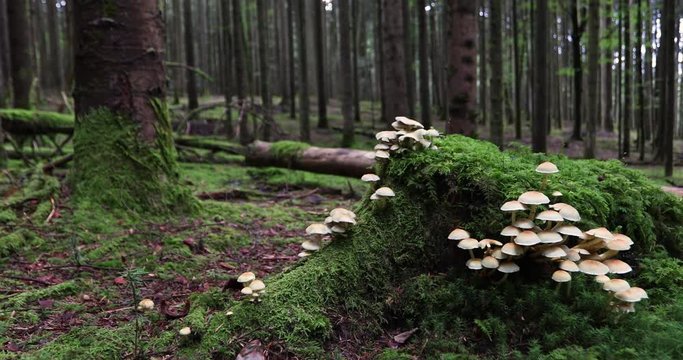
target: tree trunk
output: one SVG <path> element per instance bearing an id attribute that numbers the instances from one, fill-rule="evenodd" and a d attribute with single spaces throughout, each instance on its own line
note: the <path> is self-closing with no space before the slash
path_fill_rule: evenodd
<path id="1" fill-rule="evenodd" d="M 377 46 L 375 50 L 378 55 L 378 62 L 379 88 L 381 112 L 381 120 L 385 123 L 390 123 L 387 113 L 386 88 L 385 81 L 385 62 L 386 62 L 384 54 L 384 31 L 383 12 L 384 2 L 381 0 L 376 3 L 376 34 L 377 40 L 376 42 Z"/>
<path id="2" fill-rule="evenodd" d="M 156 0 L 95 2 L 87 0 L 76 0 L 74 9 L 76 53 L 75 57 L 76 79 L 75 99 L 77 120 L 75 128 L 73 182 L 75 195 L 83 205 L 98 204 L 117 209 L 138 212 L 180 212 L 190 210 L 191 194 L 179 189 L 172 130 L 165 102 L 165 73 L 163 63 L 163 20 Z"/>
<path id="3" fill-rule="evenodd" d="M 316 69 L 317 89 L 318 93 L 317 97 L 318 105 L 318 128 L 328 128 L 329 126 L 327 116 L 327 107 L 326 86 L 325 75 L 323 37 L 324 29 L 322 20 L 323 16 L 322 10 L 323 4 L 321 1 L 313 1 L 314 18 L 314 31 L 313 33 L 314 37 L 316 61 Z"/>
<path id="4" fill-rule="evenodd" d="M 400 0 L 402 9 L 401 10 L 403 28 L 402 32 L 403 36 L 405 63 L 404 63 L 406 75 L 406 92 L 408 108 L 408 116 L 413 118 L 415 114 L 415 87 L 414 64 L 413 45 L 411 28 L 410 5 L 410 0 Z"/>
<path id="5" fill-rule="evenodd" d="M 603 56 L 607 59 L 602 63 L 602 68 L 600 72 L 601 76 L 601 104 L 602 128 L 609 132 L 613 132 L 612 89 L 612 77 L 613 55 L 614 49 L 609 45 L 604 51 Z M 613 31 L 611 19 L 611 4 L 606 4 L 603 18 L 604 20 L 602 29 L 604 38 L 610 38 Z"/>
<path id="6" fill-rule="evenodd" d="M 655 104 L 654 96 L 653 71 L 652 66 L 653 54 L 652 33 L 650 30 L 652 27 L 652 14 L 650 2 L 649 0 L 645 4 L 645 27 L 646 31 L 644 31 L 645 41 L 644 77 L 646 100 L 646 104 L 645 137 L 646 140 L 652 140 L 652 135 L 653 123 L 655 119 L 654 112 Z"/>
<path id="7" fill-rule="evenodd" d="M 195 59 L 194 46 L 195 42 L 193 34 L 194 30 L 192 16 L 192 0 L 183 0 L 184 4 L 184 17 L 185 39 L 185 61 L 188 68 L 186 72 L 187 83 L 186 84 L 186 90 L 188 98 L 188 108 L 191 110 L 198 108 L 198 100 L 196 75 L 192 68 L 195 67 Z"/>
<path id="8" fill-rule="evenodd" d="M 241 5 L 241 0 L 233 0 L 232 6 L 233 16 L 233 53 L 235 65 L 235 91 L 237 99 L 237 106 L 241 114 L 239 118 L 239 140 L 240 144 L 245 145 L 249 143 L 251 139 L 249 133 L 248 118 L 242 109 L 246 105 L 246 73 L 243 29 Z"/>
<path id="9" fill-rule="evenodd" d="M 632 111 L 631 96 L 632 70 L 631 72 L 632 60 L 631 36 L 630 17 L 630 0 L 622 0 L 624 5 L 624 56 L 624 108 L 622 116 L 623 125 L 622 126 L 622 151 L 619 156 L 620 158 L 624 157 L 628 158 L 630 154 L 631 128 L 631 113 Z"/>
<path id="10" fill-rule="evenodd" d="M 290 102 L 289 110 L 290 118 L 295 120 L 296 116 L 296 84 L 295 63 L 294 46 L 295 48 L 294 38 L 294 17 L 295 11 L 294 6 L 294 2 L 299 0 L 287 0 L 287 24 L 288 46 L 288 54 L 287 58 L 288 62 L 288 73 Z"/>
<path id="11" fill-rule="evenodd" d="M 418 24 L 418 40 L 419 74 L 419 82 L 420 104 L 421 113 L 420 120 L 423 125 L 427 128 L 431 127 L 431 106 L 429 88 L 429 73 L 428 36 L 427 23 L 425 5 L 425 0 L 417 0 L 416 3 L 417 18 Z"/>
<path id="12" fill-rule="evenodd" d="M 223 2 L 221 5 L 221 12 L 223 43 L 223 61 L 224 86 L 223 90 L 226 106 L 225 114 L 226 118 L 224 127 L 225 127 L 226 138 L 231 138 L 234 136 L 232 119 L 232 101 L 234 80 L 233 77 L 234 74 L 233 69 L 234 58 L 233 49 L 233 33 L 231 30 L 231 11 L 230 2 Z"/>
<path id="13" fill-rule="evenodd" d="M 534 22 L 536 30 L 534 34 L 534 84 L 533 109 L 534 111 L 532 129 L 532 151 L 543 153 L 547 152 L 547 102 L 546 98 L 547 94 L 547 74 L 546 69 L 547 65 L 547 32 L 545 31 L 547 24 L 548 0 L 538 0 Z M 574 109 L 578 112 L 580 110 Z"/>
<path id="14" fill-rule="evenodd" d="M 489 108 L 490 100 L 488 87 L 489 83 L 488 66 L 489 66 L 487 48 L 487 35 L 489 30 L 487 26 L 487 17 L 482 14 L 488 13 L 485 0 L 478 0 L 479 6 L 478 25 L 481 30 L 478 34 L 480 63 L 479 66 L 478 108 L 477 114 L 479 118 L 479 123 L 485 126 L 488 125 L 490 106 Z"/>
<path id="15" fill-rule="evenodd" d="M 588 117 L 587 130 L 588 140 L 585 145 L 584 150 L 584 158 L 594 158 L 596 147 L 596 134 L 597 124 L 599 120 L 598 98 L 599 62 L 600 53 L 599 44 L 599 25 L 600 7 L 599 0 L 589 0 L 588 17 L 588 45 L 587 50 L 588 72 L 588 95 Z"/>
<path id="16" fill-rule="evenodd" d="M 28 7 L 29 2 L 25 1 L 17 1 L 11 0 L 7 2 L 7 13 L 9 34 L 10 56 L 11 71 L 14 107 L 27 109 L 31 107 L 30 100 L 30 93 L 33 75 L 30 33 L 31 33 L 29 20 Z"/>
<path id="17" fill-rule="evenodd" d="M 339 17 L 338 22 L 339 26 L 340 56 L 340 73 L 341 87 L 342 113 L 344 124 L 343 130 L 342 147 L 349 147 L 353 144 L 354 131 L 354 127 L 352 89 L 352 77 L 351 58 L 352 56 L 350 48 L 350 26 L 349 5 L 347 1 L 338 1 Z"/>
<path id="18" fill-rule="evenodd" d="M 572 49 L 573 71 L 574 103 L 574 115 L 573 130 L 571 140 L 582 140 L 582 116 L 583 76 L 583 70 L 581 54 L 581 41 L 586 23 L 579 18 L 578 0 L 572 0 L 570 7 L 570 14 L 572 26 Z"/>
<path id="19" fill-rule="evenodd" d="M 476 2 L 468 0 L 448 0 L 446 4 L 447 38 L 447 95 L 448 117 L 446 125 L 446 133 L 457 133 L 472 136 L 476 135 L 476 63 L 477 51 L 476 47 L 477 25 L 477 11 Z"/>
<path id="20" fill-rule="evenodd" d="M 513 38 L 514 58 L 513 57 L 514 64 L 514 99 L 515 135 L 515 139 L 520 140 L 522 136 L 521 130 L 522 126 L 521 115 L 521 90 L 522 86 L 521 55 L 522 50 L 519 45 L 519 36 L 517 6 L 519 0 L 512 0 L 512 18 Z"/>
<path id="21" fill-rule="evenodd" d="M 46 6 L 48 10 L 47 13 L 48 28 L 49 44 L 49 51 L 50 55 L 49 59 L 50 67 L 50 84 L 52 88 L 60 91 L 63 89 L 62 68 L 62 58 L 60 54 L 59 32 L 59 28 L 57 24 L 57 9 L 55 0 L 47 0 Z"/>
<path id="22" fill-rule="evenodd" d="M 389 123 L 393 122 L 395 117 L 400 116 L 409 116 L 409 111 L 407 89 L 408 85 L 405 64 L 405 43 L 402 10 L 402 6 L 391 0 L 382 0 L 382 46 L 384 75 L 383 79 L 385 95 L 384 93 L 385 120 Z"/>
<path id="23" fill-rule="evenodd" d="M 440 111 L 442 107 L 441 88 L 441 81 L 440 76 L 442 67 L 440 60 L 439 51 L 441 48 L 437 31 L 435 9 L 431 8 L 428 15 L 429 19 L 430 44 L 431 76 L 432 84 L 433 102 L 436 106 L 437 110 Z"/>
<path id="24" fill-rule="evenodd" d="M 261 96 L 262 98 L 263 130 L 263 139 L 267 141 L 270 140 L 273 122 L 272 111 L 272 101 L 269 87 L 268 60 L 267 55 L 268 23 L 265 0 L 257 0 L 258 31 L 259 63 Z"/>
<path id="25" fill-rule="evenodd" d="M 636 57 L 636 80 L 635 78 L 637 93 L 637 108 L 636 123 L 638 127 L 638 142 L 639 160 L 643 161 L 645 154 L 645 100 L 643 76 L 642 49 L 641 51 L 643 30 L 642 11 L 642 5 L 641 0 L 637 0 L 636 45 L 635 43 Z"/>
<path id="26" fill-rule="evenodd" d="M 676 70 L 675 66 L 676 62 L 675 41 L 676 34 L 675 27 L 676 22 L 675 5 L 675 0 L 663 0 L 662 15 L 661 45 L 662 57 L 662 69 L 660 101 L 660 114 L 661 118 L 660 123 L 664 128 L 664 144 L 663 148 L 665 163 L 665 176 L 669 177 L 673 175 L 673 146 L 675 114 L 675 86 Z"/>
<path id="27" fill-rule="evenodd" d="M 489 51 L 489 59 L 491 66 L 491 106 L 490 135 L 491 141 L 502 149 L 504 142 L 503 101 L 503 69 L 502 22 L 502 5 L 501 0 L 490 0 L 490 28 L 491 38 Z"/>
<path id="28" fill-rule="evenodd" d="M 0 97 L 4 100 L 8 100 L 9 90 L 11 86 L 10 81 L 11 77 L 10 60 L 10 53 L 9 34 L 7 12 L 7 0 L 0 0 L 0 72 L 2 72 L 2 76 L 3 84 L 1 85 L 4 90 L 5 91 L 0 93 Z"/>
<path id="29" fill-rule="evenodd" d="M 248 166 L 267 167 L 282 167 L 319 173 L 353 177 L 359 177 L 367 173 L 372 171 L 371 168 L 374 163 L 374 159 L 368 157 L 373 153 L 368 151 L 338 148 L 329 148 L 309 147 L 290 156 L 279 156 L 272 151 L 274 144 L 258 141 L 256 141 L 248 147 L 245 157 L 245 164 Z"/>
<path id="30" fill-rule="evenodd" d="M 352 66 L 353 71 L 352 82 L 353 105 L 354 119 L 357 123 L 361 121 L 360 110 L 360 94 L 358 72 L 359 43 L 358 32 L 358 23 L 364 20 L 359 18 L 359 8 L 360 0 L 351 0 L 352 7 L 350 24 L 351 28 Z"/>
<path id="31" fill-rule="evenodd" d="M 300 70 L 300 140 L 306 142 L 311 142 L 310 130 L 309 113 L 308 73 L 308 66 L 306 36 L 306 25 L 305 0 L 297 0 L 298 6 L 298 38 Z"/>

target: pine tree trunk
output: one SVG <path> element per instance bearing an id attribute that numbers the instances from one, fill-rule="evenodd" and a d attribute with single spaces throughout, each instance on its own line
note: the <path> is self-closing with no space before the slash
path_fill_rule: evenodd
<path id="1" fill-rule="evenodd" d="M 419 83 L 420 103 L 421 113 L 420 120 L 425 127 L 427 128 L 431 127 L 431 107 L 429 87 L 429 57 L 427 48 L 428 46 L 428 38 L 427 21 L 425 11 L 425 0 L 417 0 L 416 3 L 417 18 L 418 24 L 418 40 L 419 74 Z"/>
<path id="2" fill-rule="evenodd" d="M 164 44 L 164 28 L 157 0 L 99 2 L 87 0 L 75 0 L 74 15 L 76 52 L 75 56 L 76 82 L 75 92 L 76 116 L 73 179 L 75 197 L 85 206 L 99 205 L 126 211 L 161 213 L 185 211 L 192 202 L 190 193 L 179 190 L 172 130 L 165 103 L 166 78 L 163 64 Z"/>
<path id="3" fill-rule="evenodd" d="M 272 101 L 269 86 L 269 79 L 267 57 L 268 21 L 265 0 L 257 0 L 258 31 L 259 63 L 260 80 L 260 84 L 263 109 L 263 139 L 269 142 L 271 135 L 273 121 L 272 112 Z"/>
<path id="4" fill-rule="evenodd" d="M 223 40 L 223 65 L 224 83 L 223 92 L 226 105 L 226 109 L 225 114 L 226 118 L 224 127 L 225 127 L 226 138 L 231 138 L 234 136 L 232 118 L 232 98 L 234 90 L 233 67 L 234 60 L 232 35 L 231 26 L 231 9 L 230 2 L 223 2 L 221 9 L 222 28 Z"/>
<path id="5" fill-rule="evenodd" d="M 587 93 L 588 97 L 587 130 L 588 139 L 584 148 L 584 158 L 595 158 L 597 124 L 599 120 L 598 98 L 599 60 L 600 55 L 599 42 L 599 25 L 600 7 L 599 0 L 589 0 L 588 17 L 588 43 L 587 52 L 588 70 L 587 79 L 588 89 Z"/>
<path id="6" fill-rule="evenodd" d="M 305 0 L 297 0 L 298 6 L 297 18 L 298 22 L 298 37 L 300 74 L 300 140 L 304 142 L 310 142 L 311 138 L 310 134 L 309 111 L 308 75 L 308 67 L 306 35 L 306 23 Z"/>
<path id="7" fill-rule="evenodd" d="M 29 21 L 28 2 L 11 0 L 7 2 L 7 12 L 9 36 L 11 73 L 14 105 L 15 108 L 22 108 L 26 109 L 30 108 L 30 93 L 33 76 L 31 45 L 30 35 L 31 31 Z"/>
<path id="8" fill-rule="evenodd" d="M 447 38 L 447 94 L 448 117 L 446 125 L 446 133 L 457 133 L 472 136 L 476 135 L 476 66 L 477 50 L 476 46 L 477 26 L 477 9 L 475 1 L 465 0 L 448 0 L 446 4 Z"/>
<path id="9" fill-rule="evenodd" d="M 339 26 L 340 56 L 340 71 L 341 89 L 342 113 L 344 124 L 343 130 L 342 147 L 349 147 L 353 144 L 354 130 L 352 87 L 352 75 L 351 58 L 352 56 L 350 46 L 351 23 L 349 11 L 349 4 L 346 0 L 338 2 L 339 16 L 338 22 Z"/>
<path id="10" fill-rule="evenodd" d="M 519 45 L 519 29 L 517 9 L 518 0 L 512 0 L 512 19 L 513 37 L 514 59 L 513 57 L 514 65 L 514 108 L 515 116 L 515 139 L 520 140 L 522 136 L 521 105 L 522 74 L 521 67 L 521 52 L 522 50 Z"/>
<path id="11" fill-rule="evenodd" d="M 655 103 L 653 96 L 654 89 L 653 76 L 653 56 L 652 31 L 648 30 L 652 28 L 652 15 L 650 1 L 647 0 L 645 4 L 645 29 L 649 29 L 644 32 L 645 38 L 645 43 L 644 76 L 646 103 L 645 138 L 647 140 L 652 140 L 652 135 L 653 123 L 655 119 L 654 113 Z"/>
<path id="12" fill-rule="evenodd" d="M 350 22 L 351 30 L 352 63 L 353 74 L 352 78 L 353 108 L 354 115 L 353 116 L 356 122 L 361 122 L 360 109 L 360 94 L 358 72 L 358 60 L 359 54 L 358 23 L 364 21 L 359 18 L 359 8 L 360 0 L 351 0 L 352 7 L 351 14 L 352 14 Z"/>
<path id="13" fill-rule="evenodd" d="M 406 90 L 408 110 L 408 116 L 412 118 L 415 116 L 415 86 L 414 65 L 413 46 L 410 15 L 410 0 L 400 0 L 402 8 L 401 13 L 403 20 L 403 26 L 404 52 L 406 79 Z"/>
<path id="14" fill-rule="evenodd" d="M 244 145 L 248 144 L 251 139 L 249 135 L 248 118 L 242 108 L 249 105 L 245 104 L 246 98 L 246 85 L 244 40 L 241 5 L 241 0 L 233 0 L 232 4 L 233 20 L 233 52 L 235 68 L 235 77 L 234 88 L 237 99 L 237 108 L 240 113 L 239 118 L 239 142 Z"/>
<path id="15" fill-rule="evenodd" d="M 443 106 L 441 87 L 440 71 L 442 67 L 439 54 L 441 48 L 437 31 L 435 9 L 431 9 L 429 12 L 430 46 L 431 74 L 432 83 L 433 103 L 439 111 Z"/>
<path id="16" fill-rule="evenodd" d="M 491 67 L 491 107 L 490 130 L 490 140 L 501 149 L 504 143 L 503 100 L 503 83 L 502 79 L 503 73 L 503 67 L 502 58 L 503 54 L 502 43 L 502 5 L 501 0 L 490 0 L 490 38 L 489 59 Z"/>
<path id="17" fill-rule="evenodd" d="M 547 25 L 548 0 L 538 0 L 536 4 L 537 5 L 534 24 L 537 30 L 534 34 L 534 82 L 532 138 L 532 151 L 543 153 L 547 152 L 547 102 L 546 98 L 547 94 L 547 74 L 546 69 L 547 65 L 547 32 L 543 31 Z"/>
<path id="18" fill-rule="evenodd" d="M 675 86 L 676 70 L 675 66 L 676 62 L 675 41 L 676 34 L 675 27 L 676 21 L 675 4 L 675 0 L 663 0 L 661 40 L 662 62 L 658 62 L 663 68 L 662 75 L 660 99 L 660 114 L 661 118 L 660 123 L 664 128 L 664 142 L 663 147 L 665 171 L 665 176 L 669 177 L 673 175 L 673 146 L 675 114 Z"/>
<path id="19" fill-rule="evenodd" d="M 601 72 L 601 105 L 602 127 L 606 132 L 613 132 L 612 90 L 612 77 L 613 55 L 613 49 L 611 46 L 604 50 L 603 56 L 608 60 L 603 62 Z M 609 37 L 613 29 L 611 19 L 611 4 L 607 4 L 605 7 L 605 11 L 603 17 L 604 20 L 602 29 L 604 37 Z"/>
<path id="20" fill-rule="evenodd" d="M 288 73 L 290 102 L 289 112 L 291 120 L 296 118 L 296 85 L 295 62 L 294 47 L 295 49 L 294 36 L 294 17 L 295 11 L 294 6 L 294 2 L 299 0 L 287 0 L 287 24 L 288 46 L 288 54 L 287 58 L 288 64 Z"/>
<path id="21" fill-rule="evenodd" d="M 55 0 L 47 0 L 46 6 L 48 10 L 47 13 L 49 44 L 49 55 L 50 53 L 49 61 L 50 67 L 51 87 L 54 89 L 61 91 L 63 88 L 63 82 L 61 68 L 62 70 L 62 58 L 60 54 L 59 32 L 59 28 L 57 24 L 57 10 Z"/>
<path id="22" fill-rule="evenodd" d="M 191 110 L 198 108 L 198 100 L 196 75 L 192 68 L 195 64 L 194 44 L 195 44 L 193 33 L 194 31 L 192 15 L 192 0 L 183 0 L 184 4 L 184 17 L 185 39 L 185 61 L 188 68 L 186 72 L 186 90 L 188 98 L 188 108 Z"/>
<path id="23" fill-rule="evenodd" d="M 583 73 L 583 69 L 581 55 L 581 40 L 583 35 L 585 22 L 582 23 L 578 13 L 578 0 L 572 0 L 570 6 L 572 29 L 572 49 L 573 71 L 574 103 L 573 115 L 574 120 L 573 125 L 572 140 L 582 140 L 582 119 Z"/>
<path id="24" fill-rule="evenodd" d="M 323 36 L 324 30 L 322 18 L 323 18 L 322 10 L 323 4 L 320 0 L 313 2 L 314 18 L 313 16 L 314 24 L 314 37 L 316 61 L 317 96 L 318 108 L 318 128 L 328 128 L 329 126 L 327 118 L 327 104 L 326 89 L 324 57 Z"/>
<path id="25" fill-rule="evenodd" d="M 379 0 L 376 4 L 376 31 L 375 29 L 377 40 L 376 42 L 377 46 L 375 51 L 378 55 L 378 71 L 377 71 L 379 78 L 379 94 L 381 110 L 381 121 L 385 123 L 392 123 L 388 120 L 387 111 L 386 93 L 385 74 L 384 38 L 384 33 L 383 10 L 384 4 L 382 0 Z"/>
<path id="26" fill-rule="evenodd" d="M 183 57 L 183 21 L 181 0 L 173 0 L 172 7 L 174 15 L 172 41 L 175 43 L 173 56 L 173 60 L 179 63 L 184 62 Z M 179 68 L 173 72 L 173 95 L 175 104 L 179 104 L 183 91 L 185 69 Z"/>
<path id="27" fill-rule="evenodd" d="M 478 35 L 480 64 L 479 65 L 479 80 L 478 97 L 479 107 L 478 111 L 479 123 L 485 126 L 488 125 L 490 104 L 490 96 L 488 88 L 489 80 L 488 69 L 489 65 L 487 49 L 487 37 L 489 29 L 488 29 L 486 16 L 483 16 L 482 13 L 487 12 L 485 0 L 479 0 L 480 8 L 478 17 L 478 25 L 481 30 Z"/>
<path id="28" fill-rule="evenodd" d="M 636 54 L 636 77 L 637 105 L 636 123 L 638 127 L 638 142 L 639 160 L 643 161 L 645 154 L 645 101 L 643 75 L 642 52 L 641 48 L 643 31 L 642 26 L 642 7 L 641 0 L 636 0 L 637 4 L 636 11 L 637 11 L 636 36 L 636 42 L 635 46 Z"/>
<path id="29" fill-rule="evenodd" d="M 3 97 L 6 101 L 9 94 L 11 74 L 10 63 L 10 55 L 9 34 L 7 12 L 7 0 L 0 0 L 0 71 L 2 74 L 4 92 L 0 93 L 0 97 Z"/>
<path id="30" fill-rule="evenodd" d="M 630 20 L 630 0 L 622 0 L 625 13 L 624 16 L 624 78 L 624 109 L 621 117 L 623 122 L 622 129 L 622 150 L 618 157 L 622 158 L 623 157 L 628 158 L 630 154 L 631 126 L 631 111 L 632 113 L 631 94 L 632 73 L 631 69 L 632 63 L 631 33 Z"/>
<path id="31" fill-rule="evenodd" d="M 407 90 L 408 84 L 406 76 L 404 43 L 405 45 L 402 10 L 402 6 L 391 0 L 382 0 L 382 44 L 384 76 L 384 86 L 385 120 L 389 123 L 393 122 L 395 117 L 400 116 L 409 116 L 409 111 Z"/>

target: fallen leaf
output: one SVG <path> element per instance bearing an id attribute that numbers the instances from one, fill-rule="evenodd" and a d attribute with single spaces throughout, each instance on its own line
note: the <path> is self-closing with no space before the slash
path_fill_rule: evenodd
<path id="1" fill-rule="evenodd" d="M 411 336 L 414 333 L 418 330 L 418 328 L 414 328 L 414 329 L 404 332 L 400 333 L 393 337 L 393 339 L 396 343 L 400 344 L 404 344 Z"/>

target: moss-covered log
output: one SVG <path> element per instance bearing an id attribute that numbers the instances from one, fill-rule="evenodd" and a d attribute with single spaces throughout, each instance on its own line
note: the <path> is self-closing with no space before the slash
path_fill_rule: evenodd
<path id="1" fill-rule="evenodd" d="M 72 134 L 74 129 L 74 120 L 73 115 L 62 114 L 54 112 L 18 109 L 0 109 L 0 118 L 3 129 L 10 134 L 31 136 L 53 134 Z"/>
<path id="2" fill-rule="evenodd" d="M 245 156 L 245 163 L 250 166 L 260 166 L 281 167 L 327 174 L 355 177 L 359 177 L 368 172 L 374 163 L 371 152 L 359 150 L 340 148 L 327 148 L 313 147 L 306 144 L 290 141 L 283 141 L 272 143 L 257 141 L 248 147 Z"/>
<path id="3" fill-rule="evenodd" d="M 234 356 L 242 341 L 253 339 L 283 341 L 287 350 L 303 358 L 327 358 L 332 352 L 343 353 L 338 340 L 370 339 L 381 334 L 381 327 L 421 328 L 415 336 L 423 335 L 435 351 L 507 357 L 516 352 L 548 352 L 559 348 L 575 346 L 597 352 L 597 357 L 606 357 L 614 349 L 630 348 L 630 339 L 638 338 L 654 320 L 646 306 L 624 320 L 606 309 L 608 298 L 592 280 L 576 275 L 573 293 L 566 297 L 555 291 L 547 269 L 521 264 L 523 271 L 502 284 L 496 285 L 464 270 L 464 260 L 446 239 L 449 232 L 456 226 L 468 229 L 475 238 L 495 238 L 507 219 L 499 210 L 501 203 L 539 185 L 542 176 L 532 171 L 540 161 L 551 159 L 562 171 L 549 181 L 550 188 L 563 192 L 563 200 L 574 205 L 584 216 L 579 227 L 586 228 L 602 225 L 631 236 L 636 242 L 631 260 L 681 255 L 683 248 L 683 204 L 681 200 L 663 192 L 638 173 L 624 168 L 618 161 L 569 160 L 560 156 L 543 156 L 522 151 L 501 153 L 491 144 L 457 136 L 436 141 L 440 150 L 407 153 L 392 160 L 378 172 L 397 195 L 383 204 L 365 199 L 355 208 L 359 221 L 346 239 L 339 239 L 284 273 L 266 280 L 267 292 L 260 303 L 229 303 L 232 315 L 216 312 L 205 321 L 195 324 L 199 341 L 187 343 L 181 355 L 196 358 L 221 355 Z M 672 336 L 668 334 L 676 323 L 670 322 L 649 330 L 645 342 L 653 336 L 659 337 L 649 349 L 630 349 L 639 356 L 649 357 L 659 351 L 670 355 L 683 352 L 679 347 L 663 350 L 657 343 Z M 654 283 L 639 272 L 635 281 L 644 286 Z M 206 315 L 204 305 L 197 304 L 191 313 Z M 634 330 L 634 322 L 643 321 L 643 330 Z"/>

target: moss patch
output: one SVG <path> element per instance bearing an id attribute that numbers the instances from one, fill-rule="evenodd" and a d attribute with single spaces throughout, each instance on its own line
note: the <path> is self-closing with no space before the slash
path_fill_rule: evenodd
<path id="1" fill-rule="evenodd" d="M 72 133 L 74 128 L 74 116 L 70 115 L 53 112 L 33 110 L 17 109 L 0 109 L 0 118 L 2 118 L 3 128 L 11 133 L 32 135 L 46 133 Z"/>
<path id="2" fill-rule="evenodd" d="M 270 151 L 275 158 L 286 159 L 291 159 L 295 158 L 302 152 L 310 147 L 310 144 L 294 141 L 279 141 L 272 144 Z"/>

